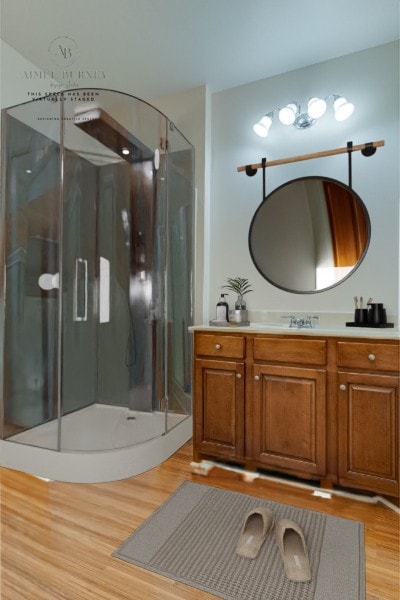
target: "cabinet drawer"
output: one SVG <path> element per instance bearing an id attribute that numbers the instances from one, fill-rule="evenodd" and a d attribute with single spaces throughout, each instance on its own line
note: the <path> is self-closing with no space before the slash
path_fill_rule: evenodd
<path id="1" fill-rule="evenodd" d="M 195 351 L 196 355 L 203 355 L 215 357 L 234 358 L 244 358 L 245 354 L 245 338 L 240 336 L 226 335 L 213 335 L 197 334 L 195 338 Z"/>
<path id="2" fill-rule="evenodd" d="M 267 337 L 269 338 L 256 337 L 254 340 L 254 359 L 270 362 L 299 363 L 303 364 L 326 365 L 326 340 L 318 340 L 290 339 Z"/>
<path id="3" fill-rule="evenodd" d="M 393 371 L 399 371 L 399 348 L 398 344 L 390 344 L 370 342 L 337 342 L 337 365 L 343 367 Z"/>

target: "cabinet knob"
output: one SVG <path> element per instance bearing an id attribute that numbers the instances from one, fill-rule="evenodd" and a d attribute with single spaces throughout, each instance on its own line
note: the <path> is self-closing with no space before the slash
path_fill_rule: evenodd
<path id="1" fill-rule="evenodd" d="M 216 344 L 215 347 L 217 350 L 221 349 L 221 345 L 220 344 Z"/>
<path id="2" fill-rule="evenodd" d="M 261 380 L 260 379 L 260 378 L 257 374 L 255 377 L 254 375 L 254 380 L 257 381 Z"/>
<path id="3" fill-rule="evenodd" d="M 369 360 L 374 361 L 376 357 L 375 356 L 375 355 L 371 353 L 371 354 L 368 355 Z"/>
<path id="4" fill-rule="evenodd" d="M 241 379 L 242 375 L 239 373 L 237 373 L 236 376 L 237 379 Z"/>
<path id="5" fill-rule="evenodd" d="M 341 391 L 345 391 L 346 389 L 346 385 L 342 384 L 339 386 L 339 388 Z"/>

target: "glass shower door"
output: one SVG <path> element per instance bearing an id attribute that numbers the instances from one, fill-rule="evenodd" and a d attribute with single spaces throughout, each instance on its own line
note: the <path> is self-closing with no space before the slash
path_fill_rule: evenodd
<path id="1" fill-rule="evenodd" d="M 62 417 L 62 425 L 60 431 L 60 449 L 90 449 L 90 430 L 83 431 L 84 414 L 79 415 L 79 427 L 74 422 L 72 416 L 74 412 L 90 406 L 96 401 L 97 383 L 97 371 L 96 272 L 96 197 L 97 175 L 95 166 L 64 145 L 63 152 L 63 192 L 62 197 L 63 209 L 62 226 L 63 234 L 61 279 L 62 283 L 62 349 L 61 372 L 62 384 L 60 412 Z M 78 429 L 83 430 L 80 439 L 76 439 Z"/>
<path id="2" fill-rule="evenodd" d="M 29 444 L 55 449 L 57 445 L 57 418 L 59 383 L 58 374 L 59 314 L 58 279 L 60 248 L 60 166 L 58 105 L 36 102 L 3 110 L 3 128 L 5 133 L 6 151 L 3 161 L 4 186 L 2 192 L 2 233 L 1 264 L 5 265 L 6 288 L 1 294 L 5 303 L 3 377 L 3 437 Z"/>
<path id="3" fill-rule="evenodd" d="M 168 335 L 167 371 L 168 375 L 168 410 L 167 425 L 169 429 L 176 425 L 182 417 L 191 414 L 192 337 L 188 329 L 193 322 L 193 295 L 194 209 L 194 148 L 171 123 L 168 142 L 168 211 L 168 303 L 167 307 Z"/>

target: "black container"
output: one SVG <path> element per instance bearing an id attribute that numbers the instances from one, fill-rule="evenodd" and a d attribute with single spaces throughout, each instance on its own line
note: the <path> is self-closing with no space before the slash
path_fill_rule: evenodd
<path id="1" fill-rule="evenodd" d="M 354 322 L 357 324 L 367 324 L 369 321 L 369 313 L 368 309 L 358 309 L 358 307 L 355 311 L 354 318 Z"/>
<path id="2" fill-rule="evenodd" d="M 372 325 L 382 325 L 387 323 L 386 311 L 383 306 L 383 303 L 373 303 L 369 305 L 368 316 L 368 322 Z"/>

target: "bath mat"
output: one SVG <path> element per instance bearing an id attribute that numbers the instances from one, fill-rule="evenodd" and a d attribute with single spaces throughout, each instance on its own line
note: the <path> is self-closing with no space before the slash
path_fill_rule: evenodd
<path id="1" fill-rule="evenodd" d="M 113 556 L 154 572 L 205 591 L 226 600 L 365 600 L 365 577 L 364 528 L 362 523 L 267 500 L 240 493 L 228 491 L 197 483 L 186 482 L 114 552 Z M 297 583 L 287 579 L 273 531 L 269 534 L 256 559 L 247 559 L 236 554 L 235 549 L 247 511 L 262 505 L 273 510 L 278 518 L 286 518 L 298 522 L 304 533 L 308 547 L 312 577 L 310 582 Z"/>

